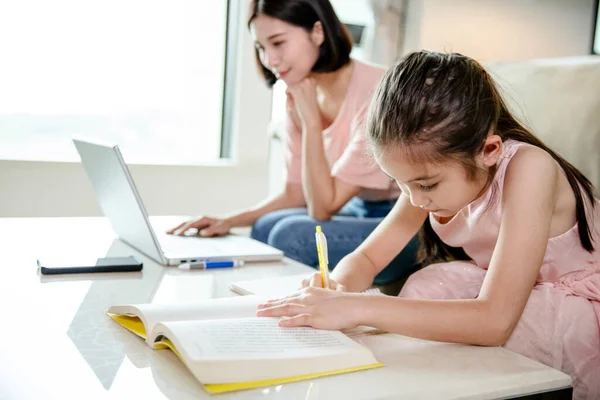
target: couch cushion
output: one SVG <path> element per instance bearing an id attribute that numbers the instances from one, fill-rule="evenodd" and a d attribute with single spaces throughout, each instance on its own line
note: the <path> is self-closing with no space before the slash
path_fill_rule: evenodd
<path id="1" fill-rule="evenodd" d="M 500 87 L 506 101 L 519 120 L 550 147 L 582 171 L 594 184 L 597 194 L 600 187 L 600 55 L 586 57 L 534 60 L 519 62 L 501 62 L 489 63 L 485 66 Z"/>

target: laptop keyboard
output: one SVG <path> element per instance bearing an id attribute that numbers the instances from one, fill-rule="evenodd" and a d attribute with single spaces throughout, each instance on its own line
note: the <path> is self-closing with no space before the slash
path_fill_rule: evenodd
<path id="1" fill-rule="evenodd" d="M 219 246 L 219 242 L 214 240 L 203 240 L 202 238 L 190 236 L 179 236 L 164 234 L 158 236 L 159 241 L 163 250 L 163 251 L 176 254 L 181 253 L 187 254 L 190 253 L 196 253 L 208 251 L 212 253 L 217 251 L 223 247 Z"/>
<path id="2" fill-rule="evenodd" d="M 159 234 L 158 239 L 164 252 L 181 257 L 212 257 L 224 254 L 253 254 L 265 251 L 260 244 L 250 241 L 249 238 L 230 235 L 223 237 L 203 238 L 196 236 L 179 236 L 164 234 Z"/>

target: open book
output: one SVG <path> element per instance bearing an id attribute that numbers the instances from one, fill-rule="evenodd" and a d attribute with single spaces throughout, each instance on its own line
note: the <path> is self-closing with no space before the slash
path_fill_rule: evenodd
<path id="1" fill-rule="evenodd" d="M 234 282 L 228 286 L 234 292 L 243 295 L 255 295 L 263 298 L 270 299 L 282 298 L 299 290 L 301 286 L 302 279 L 307 277 L 306 273 L 301 275 L 292 275 L 280 277 L 266 278 Z M 376 328 L 361 325 L 355 328 L 343 331 L 347 336 L 354 337 L 366 335 L 371 335 L 380 334 L 385 332 Z M 365 294 L 373 294 L 384 295 L 378 288 L 371 288 L 361 292 Z"/>
<path id="2" fill-rule="evenodd" d="M 232 298 L 216 299 L 183 304 L 146 304 L 115 306 L 109 308 L 107 315 L 132 332 L 145 339 L 149 346 L 156 349 L 169 348 L 177 355 L 209 393 L 220 393 L 273 385 L 330 375 L 367 369 L 382 366 L 368 349 L 360 345 L 340 331 L 327 331 L 304 327 L 294 328 L 279 328 L 277 318 L 255 318 L 256 306 L 264 300 L 253 295 Z"/>
<path id="3" fill-rule="evenodd" d="M 266 278 L 242 281 L 231 283 L 229 287 L 233 292 L 243 295 L 255 295 L 269 299 L 281 298 L 300 290 L 302 279 L 307 277 L 306 273 L 301 275 L 292 275 L 280 277 Z M 382 294 L 380 290 L 376 288 L 372 288 L 362 292 L 368 294 Z"/>

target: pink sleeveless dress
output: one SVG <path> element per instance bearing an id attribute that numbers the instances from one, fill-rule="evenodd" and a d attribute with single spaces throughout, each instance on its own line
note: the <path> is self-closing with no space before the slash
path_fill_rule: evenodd
<path id="1" fill-rule="evenodd" d="M 596 199 L 594 209 L 587 203 L 588 221 L 592 234 L 595 251 L 589 254 L 581 245 L 576 225 L 563 234 L 549 239 L 542 267 L 525 309 L 515 329 L 504 347 L 567 373 L 573 378 L 574 399 L 600 399 L 600 201 Z M 415 273 L 408 279 L 399 296 L 413 298 L 446 299 L 468 299 L 477 297 L 491 259 L 499 233 L 502 209 L 502 195 L 505 172 L 511 159 L 521 147 L 530 145 L 509 140 L 504 143 L 503 153 L 498 162 L 494 185 L 496 190 L 491 190 L 461 210 L 455 217 L 445 224 L 439 223 L 433 215 L 429 217 L 433 229 L 447 245 L 463 248 L 473 261 L 456 261 L 431 265 Z"/>

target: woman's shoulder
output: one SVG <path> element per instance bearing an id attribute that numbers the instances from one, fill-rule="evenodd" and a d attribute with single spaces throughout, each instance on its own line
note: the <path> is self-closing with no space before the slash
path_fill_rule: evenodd
<path id="1" fill-rule="evenodd" d="M 366 89 L 369 88 L 374 90 L 377 85 L 387 70 L 387 69 L 380 65 L 374 64 L 359 60 L 352 59 L 355 69 L 353 75 L 354 81 L 361 85 Z"/>
<path id="2" fill-rule="evenodd" d="M 354 66 L 354 72 L 353 70 L 351 85 L 348 91 L 348 96 L 354 98 L 354 103 L 357 107 L 361 107 L 365 102 L 369 102 L 379 83 L 387 69 L 379 65 L 373 64 L 363 61 L 352 59 Z"/>
<path id="3" fill-rule="evenodd" d="M 378 64 L 372 63 L 362 60 L 354 59 L 353 57 L 352 61 L 357 69 L 357 71 L 360 71 L 361 76 L 375 80 L 381 79 L 387 70 L 387 68 L 383 66 Z"/>

